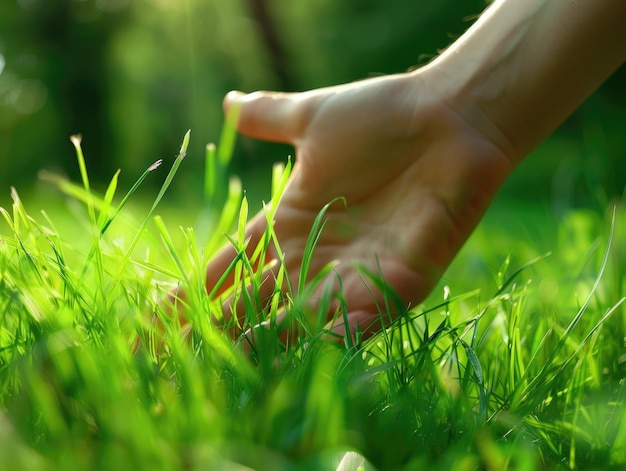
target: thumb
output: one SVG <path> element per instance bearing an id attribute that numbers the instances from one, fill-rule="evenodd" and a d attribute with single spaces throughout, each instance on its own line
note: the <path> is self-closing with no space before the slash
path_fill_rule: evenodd
<path id="1" fill-rule="evenodd" d="M 238 125 L 239 132 L 253 138 L 275 142 L 293 144 L 300 137 L 306 124 L 303 110 L 301 94 L 270 92 L 256 92 L 249 94 L 231 90 L 224 99 L 223 105 L 225 113 L 230 112 L 236 106 L 240 107 Z"/>

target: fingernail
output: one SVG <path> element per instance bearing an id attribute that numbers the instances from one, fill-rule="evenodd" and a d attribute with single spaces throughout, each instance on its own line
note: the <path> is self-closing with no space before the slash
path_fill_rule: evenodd
<path id="1" fill-rule="evenodd" d="M 240 91 L 234 90 L 232 91 L 231 91 L 226 95 L 226 99 L 229 101 L 233 100 L 237 100 L 241 98 L 247 94 L 245 93 Z"/>

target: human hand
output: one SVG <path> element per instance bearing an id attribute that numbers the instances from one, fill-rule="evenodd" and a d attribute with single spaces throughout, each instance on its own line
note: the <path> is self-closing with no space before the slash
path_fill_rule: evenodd
<path id="1" fill-rule="evenodd" d="M 357 329 L 367 336 L 383 328 L 379 312 L 384 306 L 384 295 L 364 272 L 368 271 L 383 278 L 407 305 L 415 305 L 426 297 L 480 219 L 497 190 L 512 168 L 506 152 L 480 125 L 480 117 L 463 116 L 436 87 L 435 77 L 427 70 L 423 72 L 393 75 L 340 86 L 293 94 L 258 92 L 247 95 L 231 91 L 224 101 L 226 109 L 236 104 L 241 107 L 238 131 L 250 137 L 294 145 L 296 152 L 295 165 L 275 214 L 274 229 L 283 254 L 286 272 L 295 288 L 300 273 L 305 245 L 316 216 L 327 203 L 341 197 L 326 212 L 327 223 L 318 242 L 309 272 L 312 277 L 331 261 L 337 262 L 335 268 L 311 299 L 312 306 L 325 285 L 330 282 L 334 292 L 340 291 L 337 276 L 341 277 L 351 336 Z M 211 291 L 235 256 L 235 249 L 228 245 L 207 266 L 207 290 Z M 248 223 L 246 231 L 250 240 L 249 247 L 255 247 L 266 229 L 266 216 L 261 212 Z M 241 318 L 243 306 L 232 306 L 225 300 L 226 312 Z M 342 336 L 347 334 L 340 315 L 331 330 Z M 275 289 L 272 279 L 267 285 L 267 296 Z M 270 247 L 269 256 L 278 259 L 275 247 Z M 339 303 L 336 299 L 328 318 Z"/>

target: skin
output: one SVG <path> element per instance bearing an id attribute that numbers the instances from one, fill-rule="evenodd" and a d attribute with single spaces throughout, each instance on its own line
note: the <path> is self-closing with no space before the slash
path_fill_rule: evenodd
<path id="1" fill-rule="evenodd" d="M 408 307 L 424 300 L 482 217 L 496 193 L 516 165 L 626 59 L 626 2 L 615 0 L 496 0 L 470 29 L 433 62 L 415 71 L 301 93 L 258 92 L 250 94 L 232 92 L 225 97 L 224 107 L 241 106 L 238 131 L 253 138 L 291 144 L 296 150 L 295 166 L 275 216 L 274 225 L 289 276 L 296 287 L 306 241 L 318 211 L 336 197 L 344 198 L 327 210 L 328 223 L 320 239 L 310 271 L 314 274 L 331 261 L 338 263 L 325 282 L 338 292 L 337 275 L 342 279 L 351 333 L 358 329 L 368 335 L 380 330 L 379 309 L 384 297 L 364 273 L 364 268 L 383 277 Z M 207 266 L 207 289 L 211 291 L 234 257 L 234 249 L 226 245 Z M 253 248 L 266 230 L 265 216 L 260 212 L 246 226 Z M 230 299 L 223 300 L 226 315 L 243 316 L 243 306 L 233 306 Z M 277 266 L 265 274 L 268 282 L 263 285 L 269 296 Z M 344 336 L 346 327 L 337 321 L 331 329 Z M 270 257 L 278 256 L 270 247 Z"/>

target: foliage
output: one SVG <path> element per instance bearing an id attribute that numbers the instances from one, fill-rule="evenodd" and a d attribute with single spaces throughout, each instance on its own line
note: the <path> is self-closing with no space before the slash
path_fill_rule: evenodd
<path id="1" fill-rule="evenodd" d="M 187 151 L 188 136 L 144 219 L 124 218 L 122 208 L 136 187 L 116 204 L 116 178 L 101 197 L 91 191 L 78 138 L 74 139 L 83 176 L 82 187 L 57 180 L 60 189 L 84 204 L 81 236 L 63 237 L 45 212 L 31 217 L 14 190 L 12 208 L 1 212 L 11 228 L 0 243 L 0 460 L 7 469 L 189 469 L 356 470 L 358 466 L 381 470 L 440 469 L 618 469 L 626 464 L 625 364 L 624 268 L 626 257 L 621 246 L 626 225 L 626 212 L 618 206 L 608 221 L 591 212 L 571 212 L 563 222 L 554 255 L 526 258 L 526 241 L 509 236 L 509 255 L 486 237 L 495 233 L 479 230 L 433 295 L 371 340 L 348 348 L 325 340 L 323 323 L 310 322 L 311 314 L 301 308 L 307 301 L 276 289 L 266 304 L 259 297 L 259 274 L 273 229 L 248 259 L 242 230 L 248 205 L 233 181 L 223 213 L 204 212 L 216 235 L 202 241 L 193 228 L 182 228 L 178 244 L 155 211 Z M 204 288 L 206 261 L 234 225 L 236 231 L 230 240 L 240 254 L 230 268 L 236 281 L 234 291 L 225 293 L 248 306 L 244 328 L 253 327 L 255 337 L 240 337 L 234 342 L 208 319 L 222 315 L 221 301 Z M 282 308 L 301 327 L 302 337 L 287 349 L 273 321 Z M 275 170 L 273 200 L 265 207 L 270 220 L 290 169 Z M 494 277 L 467 261 L 475 257 L 500 261 Z M 193 329 L 186 339 L 175 314 L 182 304 Z M 173 283 L 186 291 L 184 300 L 166 296 Z M 213 178 L 223 170 L 207 174 L 207 192 L 214 192 Z M 312 233 L 323 228 L 323 213 Z M 308 257 L 315 255 L 312 237 Z"/>
<path id="2" fill-rule="evenodd" d="M 40 168 L 68 173 L 73 180 L 79 178 L 68 152 L 67 136 L 78 133 L 85 136 L 85 151 L 90 160 L 91 177 L 96 187 L 104 186 L 119 167 L 124 169 L 121 183 L 130 184 L 125 175 L 136 175 L 155 159 L 168 157 L 183 132 L 190 126 L 197 137 L 190 150 L 193 155 L 201 155 L 203 143 L 215 140 L 214 130 L 221 128 L 221 99 L 230 88 L 248 91 L 260 89 L 303 90 L 361 79 L 372 75 L 399 72 L 426 62 L 463 32 L 487 2 L 483 0 L 423 2 L 400 0 L 384 2 L 368 0 L 300 0 L 296 1 L 238 0 L 7 0 L 0 2 L 0 188 L 32 181 Z M 589 193 L 593 202 L 602 188 L 609 198 L 623 193 L 625 169 L 623 157 L 624 69 L 574 117 L 537 158 L 527 161 L 510 187 L 517 196 L 545 195 L 553 185 L 566 203 L 587 204 Z M 268 169 L 275 160 L 285 159 L 287 151 L 242 140 L 232 164 L 237 174 L 247 170 L 248 189 L 259 177 L 258 167 Z M 187 163 L 174 183 L 178 199 L 196 201 L 188 188 L 201 186 L 202 161 Z"/>

